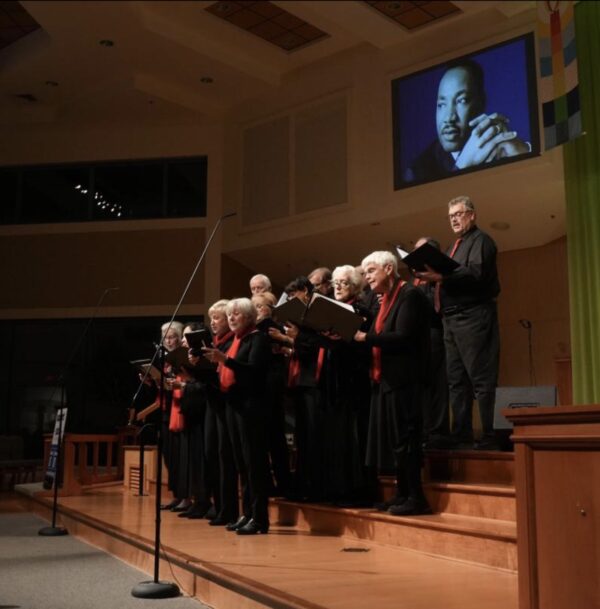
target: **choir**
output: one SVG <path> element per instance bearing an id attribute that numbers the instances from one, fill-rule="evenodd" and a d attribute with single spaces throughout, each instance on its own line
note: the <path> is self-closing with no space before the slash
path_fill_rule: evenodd
<path id="1" fill-rule="evenodd" d="M 174 499 L 162 508 L 180 512 L 180 517 L 209 519 L 209 524 L 245 535 L 269 532 L 268 496 L 282 496 L 295 501 L 326 502 L 343 507 L 373 507 L 399 516 L 431 513 L 421 486 L 422 420 L 429 395 L 432 306 L 422 289 L 400 278 L 394 254 L 378 251 L 367 256 L 359 267 L 344 265 L 333 270 L 319 268 L 290 282 L 285 288 L 286 298 L 309 304 L 316 294 L 327 296 L 350 307 L 363 321 L 352 340 L 345 340 L 333 331 L 319 331 L 271 316 L 277 303 L 268 277 L 261 274 L 250 278 L 251 297 L 216 301 L 208 311 L 212 342 L 199 349 L 189 348 L 187 361 L 175 370 L 169 363 L 163 430 L 166 436 L 164 458 Z M 162 328 L 165 347 L 171 350 L 186 343 L 185 334 L 198 329 L 197 325 L 175 323 Z M 377 503 L 377 473 L 395 473 L 397 489 L 391 501 Z M 288 447 L 285 431 L 286 404 L 293 419 L 293 448 Z"/>

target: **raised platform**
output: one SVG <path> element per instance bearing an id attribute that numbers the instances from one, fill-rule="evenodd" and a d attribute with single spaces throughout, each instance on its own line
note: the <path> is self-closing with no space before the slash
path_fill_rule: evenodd
<path id="1" fill-rule="evenodd" d="M 430 516 L 399 518 L 371 510 L 349 509 L 276 500 L 271 503 L 272 530 L 267 536 L 242 537 L 208 525 L 207 520 L 191 521 L 163 512 L 163 549 L 170 564 L 161 562 L 161 578 L 178 581 L 183 590 L 217 609 L 271 607 L 281 609 L 364 609 L 366 601 L 384 609 L 517 609 L 517 587 L 514 519 L 506 518 L 513 496 L 511 487 L 474 474 L 485 460 L 493 464 L 489 471 L 511 469 L 513 456 L 465 455 L 462 460 L 471 462 L 460 471 L 471 471 L 460 480 L 430 480 L 426 489 L 431 501 L 444 506 L 444 511 Z M 60 498 L 60 519 L 73 535 L 79 536 L 151 574 L 152 570 L 154 525 L 154 497 L 139 497 L 121 486 L 112 485 L 86 490 L 82 496 Z M 36 486 L 24 485 L 19 489 L 27 509 L 49 519 L 50 498 L 35 495 Z M 384 494 L 390 481 L 383 478 Z M 459 456 L 447 455 L 449 461 Z"/>

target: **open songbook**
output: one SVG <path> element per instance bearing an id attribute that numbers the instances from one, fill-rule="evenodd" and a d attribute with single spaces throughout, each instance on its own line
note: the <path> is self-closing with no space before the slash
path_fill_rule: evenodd
<path id="1" fill-rule="evenodd" d="M 427 271 L 426 266 L 444 275 L 453 272 L 459 265 L 457 262 L 445 254 L 428 243 L 425 243 L 410 253 L 397 246 L 395 248 L 402 262 L 411 269 L 419 272 L 423 272 Z"/>
<path id="2" fill-rule="evenodd" d="M 188 346 L 196 352 L 200 353 L 202 348 L 208 348 L 212 347 L 212 337 L 211 332 L 206 328 L 204 328 L 199 330 L 185 333 L 184 337 L 185 336 Z"/>
<path id="3" fill-rule="evenodd" d="M 318 332 L 330 332 L 340 335 L 345 341 L 350 341 L 363 322 L 361 315 L 355 312 L 352 306 L 335 300 L 319 294 L 314 294 L 307 306 L 299 298 L 292 298 L 274 308 L 273 317 L 282 323 L 289 322 L 299 326 L 309 328 Z"/>
<path id="4" fill-rule="evenodd" d="M 142 359 L 138 360 L 133 360 L 129 362 L 134 366 L 140 371 L 142 375 L 146 376 L 147 370 L 148 372 L 147 376 L 152 379 L 155 383 L 159 384 L 161 376 L 160 370 L 155 366 L 151 364 L 151 359 Z"/>

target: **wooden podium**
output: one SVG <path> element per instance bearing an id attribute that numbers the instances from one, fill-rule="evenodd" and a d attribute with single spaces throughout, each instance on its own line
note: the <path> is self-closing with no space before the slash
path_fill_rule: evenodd
<path id="1" fill-rule="evenodd" d="M 518 572 L 519 580 L 519 609 L 600 609 L 600 405 L 508 409 L 502 412 L 514 425 L 517 520 Z"/>

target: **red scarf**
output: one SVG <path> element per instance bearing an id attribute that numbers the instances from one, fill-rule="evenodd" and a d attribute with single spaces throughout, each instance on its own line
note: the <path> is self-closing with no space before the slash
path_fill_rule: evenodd
<path id="1" fill-rule="evenodd" d="M 393 292 L 388 292 L 384 295 L 376 318 L 374 327 L 376 334 L 380 334 L 383 330 L 385 322 L 389 315 L 392 308 L 396 302 L 400 291 L 406 282 L 400 279 L 399 280 Z M 381 355 L 381 347 L 373 347 L 372 348 L 372 356 L 371 377 L 374 381 L 379 383 L 381 380 L 381 368 L 382 364 Z"/>
<path id="2" fill-rule="evenodd" d="M 218 369 L 221 391 L 225 393 L 229 391 L 230 389 L 236 382 L 234 370 L 222 363 L 220 364 Z M 234 339 L 226 354 L 227 359 L 228 358 L 234 359 L 236 356 L 243 338 L 256 330 L 256 326 L 252 324 L 244 329 L 243 331 L 235 335 Z"/>
<path id="3" fill-rule="evenodd" d="M 233 335 L 233 331 L 229 331 L 223 335 L 219 336 L 214 335 L 213 340 L 213 344 L 215 348 L 219 348 L 222 344 L 226 343 Z"/>
<path id="4" fill-rule="evenodd" d="M 300 361 L 295 352 L 294 352 L 290 361 L 288 371 L 288 387 L 292 388 L 296 386 L 300 377 L 301 367 Z M 315 379 L 318 384 L 321 374 L 325 356 L 325 348 L 321 347 L 320 346 L 318 354 L 315 375 Z"/>

